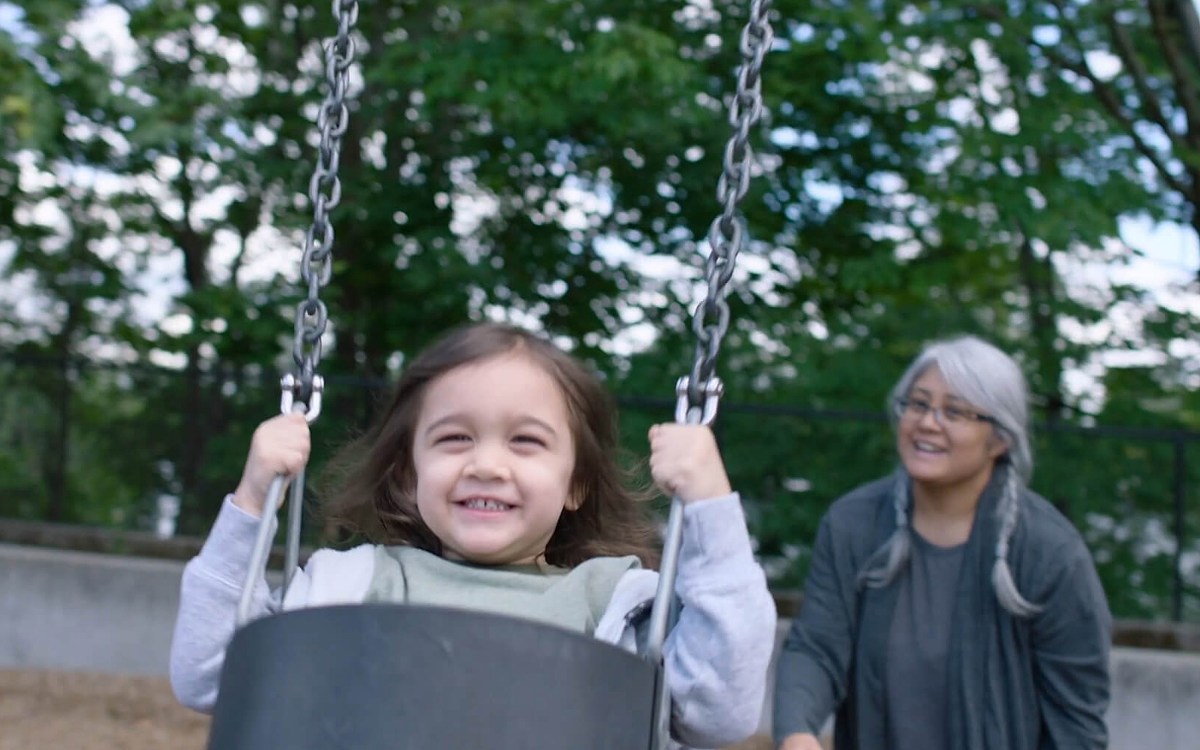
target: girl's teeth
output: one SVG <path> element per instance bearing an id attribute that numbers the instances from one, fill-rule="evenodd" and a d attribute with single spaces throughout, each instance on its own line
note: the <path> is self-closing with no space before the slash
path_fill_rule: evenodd
<path id="1" fill-rule="evenodd" d="M 486 499 L 469 499 L 464 504 L 468 509 L 491 510 L 504 510 L 509 509 L 507 505 L 498 501 Z"/>

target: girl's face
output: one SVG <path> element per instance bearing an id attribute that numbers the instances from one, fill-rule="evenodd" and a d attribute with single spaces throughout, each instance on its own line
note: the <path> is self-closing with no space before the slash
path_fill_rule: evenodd
<path id="1" fill-rule="evenodd" d="M 542 368 L 518 352 L 458 367 L 436 378 L 426 386 L 414 435 L 413 458 L 416 481 L 416 502 L 419 515 L 442 543 L 444 557 L 491 565 L 532 563 L 544 552 L 564 509 L 576 510 L 579 499 L 571 497 L 571 479 L 575 462 L 575 448 L 566 400 L 557 382 Z"/>
<path id="2" fill-rule="evenodd" d="M 951 392 L 939 369 L 933 365 L 915 380 L 900 409 L 897 433 L 897 447 L 901 461 L 915 484 L 944 489 L 956 487 L 982 487 L 990 476 L 995 460 L 1007 450 L 1004 443 L 996 434 L 991 417 Z"/>

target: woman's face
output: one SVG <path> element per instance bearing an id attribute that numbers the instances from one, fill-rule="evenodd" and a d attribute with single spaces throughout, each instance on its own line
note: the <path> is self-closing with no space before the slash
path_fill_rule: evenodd
<path id="1" fill-rule="evenodd" d="M 959 487 L 983 487 L 989 478 L 996 459 L 1006 451 L 1006 445 L 997 434 L 992 417 L 952 392 L 937 367 L 933 365 L 916 379 L 898 407 L 897 449 L 902 463 L 915 484 L 942 491 Z"/>

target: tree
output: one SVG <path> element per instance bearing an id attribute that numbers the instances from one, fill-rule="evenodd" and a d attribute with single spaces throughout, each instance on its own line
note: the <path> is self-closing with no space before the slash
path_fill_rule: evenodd
<path id="1" fill-rule="evenodd" d="M 1126 262 L 1136 254 L 1119 240 L 1121 217 L 1189 218 L 1183 190 L 1192 163 L 1185 61 L 1190 17 L 1162 3 L 1098 2 L 908 3 L 780 0 L 764 77 L 768 120 L 753 136 L 755 180 L 743 205 L 751 232 L 730 298 L 733 320 L 719 363 L 732 408 L 719 423 L 729 462 L 749 489 L 764 552 L 804 545 L 826 503 L 857 482 L 887 470 L 892 448 L 882 415 L 890 385 L 925 340 L 952 332 L 979 332 L 1016 354 L 1033 381 L 1040 420 L 1070 426 L 1125 412 L 1142 381 L 1114 378 L 1105 396 L 1074 386 L 1081 372 L 1102 374 L 1109 351 L 1142 350 L 1181 360 L 1195 323 L 1187 311 L 1130 287 L 1088 280 L 1076 271 Z M 342 198 L 334 210 L 333 280 L 320 294 L 330 309 L 331 333 L 320 371 L 332 381 L 319 432 L 338 442 L 370 413 L 376 388 L 434 334 L 470 318 L 500 317 L 543 328 L 599 368 L 622 397 L 670 397 L 674 380 L 691 368 L 690 322 L 722 156 L 746 2 L 478 2 L 360 3 L 348 97 L 350 118 L 339 160 Z M 185 494 L 183 529 L 201 531 L 236 475 L 252 425 L 276 410 L 275 371 L 287 369 L 301 249 L 313 215 L 306 196 L 313 176 L 324 72 L 321 44 L 337 27 L 322 3 L 171 0 L 165 3 L 44 4 L 26 9 L 20 28 L 0 33 L 0 60 L 18 73 L 0 99 L 0 209 L 5 242 L 47 311 L 32 327 L 26 313 L 8 313 L 1 335 L 48 350 L 63 327 L 78 331 L 74 356 L 165 364 L 180 377 L 91 377 L 76 384 L 73 453 L 144 472 L 116 494 L 141 497 L 161 489 Z M 141 413 L 156 415 L 155 439 L 135 451 L 105 444 L 104 434 L 133 435 Z M 1056 496 L 1077 521 L 1113 505 L 1094 491 Z M 105 278 L 101 285 L 65 286 L 55 262 Z M 631 448 L 641 447 L 646 420 L 670 418 L 636 411 L 629 421 Z M 1180 366 L 1160 386 L 1173 394 L 1196 373 Z M 763 430 L 763 408 L 790 404 L 776 429 Z M 162 268 L 177 269 L 177 287 L 156 290 Z M 1111 325 L 1113 308 L 1135 315 L 1132 329 Z M 55 206 L 53 222 L 29 220 L 41 205 Z M 122 404 L 107 426 L 97 403 Z M 847 422 L 831 423 L 824 409 L 848 413 Z M 68 226 L 79 247 L 63 255 Z"/>

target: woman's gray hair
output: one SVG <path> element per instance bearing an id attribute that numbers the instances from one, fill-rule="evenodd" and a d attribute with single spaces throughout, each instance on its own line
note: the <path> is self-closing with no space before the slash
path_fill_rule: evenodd
<path id="1" fill-rule="evenodd" d="M 1008 450 L 997 461 L 997 468 L 1004 464 L 1005 480 L 997 512 L 1001 523 L 996 543 L 992 582 L 998 600 L 1003 608 L 1018 617 L 1029 617 L 1042 608 L 1026 600 L 1017 590 L 1007 559 L 1009 544 L 1018 520 L 1021 495 L 1032 475 L 1033 461 L 1028 428 L 1028 388 L 1020 368 L 1010 356 L 986 341 L 973 336 L 961 336 L 931 343 L 922 350 L 893 388 L 888 406 L 894 428 L 898 422 L 897 400 L 908 396 L 915 381 L 931 367 L 936 366 L 954 394 L 991 416 L 997 436 L 1005 442 Z M 912 544 L 909 516 L 909 476 L 901 465 L 895 478 L 892 501 L 896 518 L 896 530 L 872 556 L 859 576 L 860 585 L 879 588 L 888 585 L 908 562 Z"/>

